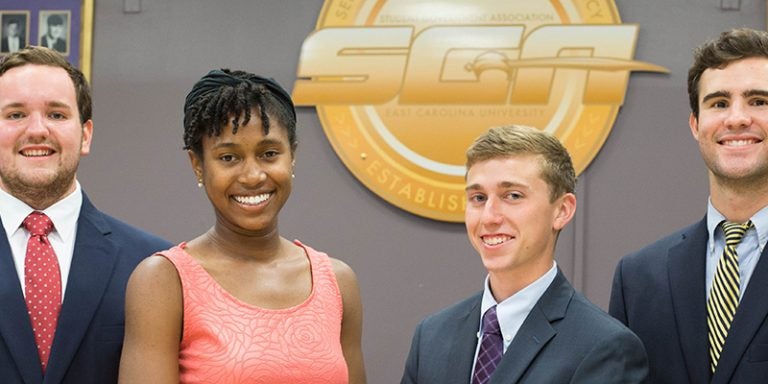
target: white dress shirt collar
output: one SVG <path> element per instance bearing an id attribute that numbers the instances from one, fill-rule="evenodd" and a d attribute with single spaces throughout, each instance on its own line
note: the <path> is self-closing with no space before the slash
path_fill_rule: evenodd
<path id="1" fill-rule="evenodd" d="M 76 186 L 73 192 L 43 211 L 52 220 L 54 227 L 48 238 L 56 254 L 59 264 L 62 282 L 62 298 L 64 298 L 68 281 L 73 255 L 80 209 L 83 201 L 83 195 L 80 184 L 76 181 Z M 26 248 L 29 236 L 27 231 L 21 226 L 23 221 L 34 209 L 15 197 L 0 189 L 0 216 L 9 243 L 21 289 L 25 291 L 24 262 L 26 254 Z"/>
<path id="2" fill-rule="evenodd" d="M 77 221 L 83 198 L 80 184 L 76 181 L 76 186 L 74 191 L 54 204 L 42 211 L 50 218 L 54 226 L 53 230 L 49 236 L 57 236 L 60 241 L 67 243 L 72 243 L 75 235 Z M 24 219 L 35 210 L 19 199 L 0 188 L 0 215 L 6 235 L 10 237 L 18 230 L 20 230 Z"/>
<path id="3" fill-rule="evenodd" d="M 557 275 L 557 264 L 553 261 L 553 267 L 534 282 L 500 303 L 497 303 L 491 292 L 488 277 L 486 277 L 480 312 L 482 328 L 482 315 L 493 305 L 497 305 L 497 315 L 504 343 L 504 352 L 512 341 L 523 323 L 532 309 L 550 285 Z"/>

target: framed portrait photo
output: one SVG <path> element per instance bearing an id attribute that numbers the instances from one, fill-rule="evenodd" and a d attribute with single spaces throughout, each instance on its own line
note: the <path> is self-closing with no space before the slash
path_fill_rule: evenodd
<path id="1" fill-rule="evenodd" d="M 29 18 L 30 16 L 28 11 L 0 11 L 0 24 L 3 28 L 0 31 L 0 55 L 15 52 L 29 44 Z"/>
<path id="2" fill-rule="evenodd" d="M 90 79 L 92 51 L 93 12 L 94 0 L 0 0 L 0 24 L 2 24 L 0 51 L 0 56 L 4 56 L 28 45 L 44 46 L 56 50 L 66 57 L 72 64 L 76 66 Z"/>
<path id="3" fill-rule="evenodd" d="M 67 10 L 42 10 L 39 12 L 38 31 L 39 41 L 37 45 L 53 49 L 65 55 L 69 55 L 69 46 L 71 26 L 71 12 Z"/>

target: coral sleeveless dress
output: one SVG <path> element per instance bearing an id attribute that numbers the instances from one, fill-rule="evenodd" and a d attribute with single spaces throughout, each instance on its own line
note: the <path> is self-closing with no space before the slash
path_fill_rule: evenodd
<path id="1" fill-rule="evenodd" d="M 175 265 L 181 280 L 183 296 L 183 332 L 179 355 L 180 383 L 234 383 L 293 384 L 348 384 L 348 373 L 341 346 L 342 298 L 328 255 L 295 241 L 306 253 L 311 265 L 312 289 L 308 298 L 298 306 L 282 309 L 268 309 L 256 307 L 240 301 L 222 288 L 193 257 L 184 250 L 185 243 L 160 253 Z"/>

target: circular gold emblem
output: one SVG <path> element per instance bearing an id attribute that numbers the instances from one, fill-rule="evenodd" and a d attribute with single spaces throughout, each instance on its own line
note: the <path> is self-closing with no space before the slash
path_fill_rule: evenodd
<path id="1" fill-rule="evenodd" d="M 465 204 L 465 150 L 474 139 L 489 127 L 511 124 L 531 125 L 556 135 L 570 151 L 577 173 L 581 173 L 596 155 L 609 134 L 623 100 L 631 70 L 666 71 L 660 67 L 632 60 L 638 25 L 622 25 L 613 0 L 503 0 L 326 0 L 315 30 L 304 42 L 293 96 L 298 105 L 315 105 L 326 136 L 345 165 L 363 184 L 385 200 L 409 212 L 432 219 L 451 222 L 463 222 Z"/>

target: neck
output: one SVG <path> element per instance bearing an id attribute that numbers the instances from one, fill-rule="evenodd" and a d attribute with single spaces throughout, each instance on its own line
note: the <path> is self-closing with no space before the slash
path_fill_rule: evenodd
<path id="1" fill-rule="evenodd" d="M 58 176 L 48 184 L 38 186 L 36 185 L 31 185 L 15 178 L 10 178 L 0 177 L 0 186 L 4 191 L 22 201 L 31 207 L 36 210 L 43 210 L 63 199 L 76 190 L 76 180 L 74 171 L 72 171 Z"/>
<path id="2" fill-rule="evenodd" d="M 219 225 L 216 225 L 207 232 L 203 237 L 208 246 L 216 250 L 217 252 L 239 258 L 256 259 L 266 261 L 272 260 L 280 254 L 282 249 L 287 241 L 279 236 L 276 228 L 272 231 L 261 234 L 242 234 L 223 228 Z"/>
<path id="3" fill-rule="evenodd" d="M 52 191 L 47 189 L 25 188 L 21 190 L 6 191 L 35 210 L 42 211 L 53 205 L 67 196 L 68 192 L 62 193 L 55 193 Z"/>
<path id="4" fill-rule="evenodd" d="M 768 206 L 768 183 L 764 182 L 759 183 L 749 182 L 732 182 L 721 180 L 717 180 L 710 175 L 710 193 L 713 206 L 730 221 L 737 222 L 744 222 L 750 219 L 753 215 L 766 206 Z"/>
<path id="5" fill-rule="evenodd" d="M 538 263 L 534 266 L 524 270 L 514 271 L 489 271 L 489 283 L 491 291 L 497 303 L 500 303 L 524 289 L 547 273 L 553 267 L 553 258 L 546 258 L 542 262 Z"/>

